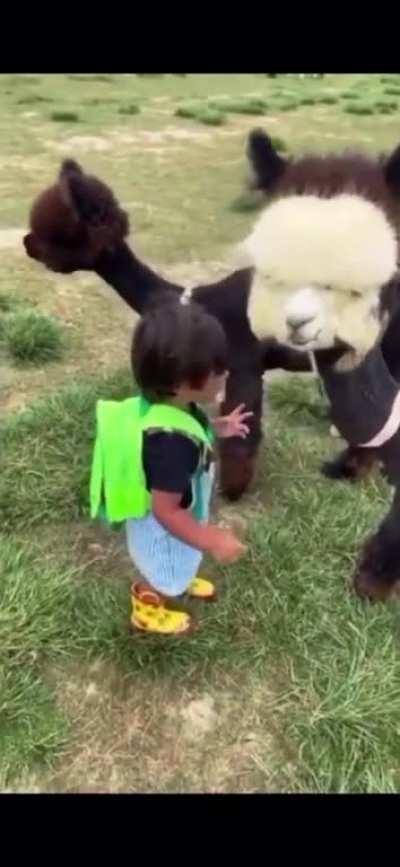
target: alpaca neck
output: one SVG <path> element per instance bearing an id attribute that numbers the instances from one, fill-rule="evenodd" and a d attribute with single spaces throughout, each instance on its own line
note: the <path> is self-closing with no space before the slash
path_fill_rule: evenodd
<path id="1" fill-rule="evenodd" d="M 139 313 L 143 312 L 155 299 L 159 294 L 164 296 L 169 292 L 182 294 L 183 288 L 166 280 L 157 274 L 139 260 L 126 243 L 123 242 L 112 250 L 107 250 L 101 253 L 95 264 L 94 270 L 103 280 L 109 284 L 132 309 Z"/>
<path id="2" fill-rule="evenodd" d="M 391 376 L 398 382 L 400 382 L 400 353 L 399 349 L 400 345 L 400 304 L 392 315 L 381 342 L 382 353 Z"/>

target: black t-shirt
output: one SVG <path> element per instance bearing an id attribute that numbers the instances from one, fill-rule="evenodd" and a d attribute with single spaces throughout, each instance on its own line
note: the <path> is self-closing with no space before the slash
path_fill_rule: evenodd
<path id="1" fill-rule="evenodd" d="M 178 432 L 146 431 L 143 436 L 143 464 L 146 480 L 147 490 L 158 490 L 182 495 L 181 506 L 186 509 L 190 507 L 192 498 L 191 480 L 198 466 L 201 454 L 201 447 L 186 435 Z M 207 427 L 208 421 L 206 416 L 195 404 L 191 404 L 189 408 L 192 415 L 199 421 L 203 428 Z"/>

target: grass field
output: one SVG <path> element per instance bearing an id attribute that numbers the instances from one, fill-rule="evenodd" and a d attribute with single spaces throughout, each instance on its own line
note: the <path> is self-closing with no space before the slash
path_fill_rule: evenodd
<path id="1" fill-rule="evenodd" d="M 249 542 L 249 555 L 234 569 L 208 568 L 222 585 L 218 605 L 194 609 L 202 628 L 187 641 L 169 642 L 128 634 L 129 590 L 133 572 L 121 537 L 88 522 L 87 491 L 96 398 L 130 394 L 132 385 L 127 362 L 133 315 L 95 275 L 83 273 L 67 276 L 51 274 L 25 256 L 20 242 L 33 198 L 54 176 L 64 155 L 72 156 L 111 185 L 131 217 L 131 241 L 138 253 L 166 274 L 188 284 L 228 272 L 231 248 L 253 224 L 254 210 L 233 206 L 244 189 L 246 133 L 256 125 L 264 126 L 292 154 L 314 148 L 325 151 L 355 144 L 370 152 L 397 146 L 400 76 L 334 75 L 318 80 L 252 75 L 194 75 L 145 78 L 132 75 L 0 76 L 0 411 L 0 791 L 91 792 L 153 791 L 162 792 L 398 792 L 400 788 L 400 697 L 399 610 L 397 604 L 365 606 L 347 591 L 359 544 L 386 510 L 390 490 L 377 475 L 357 487 L 327 482 L 319 473 L 320 461 L 336 451 L 314 381 L 302 376 L 272 378 L 265 415 L 266 438 L 255 488 L 236 508 L 216 502 L 217 520 L 240 524 Z M 50 317 L 51 326 L 38 325 L 44 348 L 35 356 L 27 339 L 33 311 Z M 223 117 L 215 126 L 208 117 L 215 112 Z"/>

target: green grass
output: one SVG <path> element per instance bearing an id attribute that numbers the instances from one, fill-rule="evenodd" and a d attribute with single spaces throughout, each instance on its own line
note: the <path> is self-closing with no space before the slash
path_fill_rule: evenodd
<path id="1" fill-rule="evenodd" d="M 115 76 L 110 74 L 75 74 L 74 73 L 66 75 L 69 80 L 81 82 L 104 82 L 109 83 L 114 81 Z"/>
<path id="2" fill-rule="evenodd" d="M 338 138 L 326 139 L 318 122 L 310 124 L 311 110 L 301 106 L 292 111 L 279 111 L 280 102 L 299 102 L 301 98 L 327 96 L 327 87 L 333 96 L 368 83 L 376 91 L 373 75 L 328 75 L 321 83 L 300 81 L 294 76 L 280 76 L 276 79 L 250 75 L 189 75 L 185 78 L 166 75 L 160 78 L 146 78 L 133 75 L 116 75 L 112 84 L 94 80 L 90 76 L 75 82 L 65 75 L 41 76 L 39 93 L 51 98 L 57 111 L 79 113 L 79 137 L 88 138 L 87 148 L 77 144 L 76 158 L 107 181 L 127 202 L 134 202 L 130 214 L 135 237 L 144 255 L 166 263 L 194 258 L 205 262 L 210 256 L 219 260 L 222 247 L 240 240 L 247 229 L 246 213 L 226 212 L 226 204 L 238 195 L 244 163 L 242 139 L 235 135 L 224 137 L 224 161 L 216 142 L 210 140 L 208 149 L 196 137 L 195 128 L 190 146 L 182 149 L 177 183 L 170 183 L 178 155 L 166 131 L 171 126 L 187 125 L 173 114 L 181 105 L 204 104 L 213 99 L 247 100 L 264 99 L 274 117 L 273 125 L 260 117 L 267 130 L 288 142 L 292 154 L 312 148 L 346 147 L 357 141 L 358 134 L 339 105 L 316 106 L 316 120 L 322 112 L 324 133 L 332 132 Z M 4 85 L 3 79 L 15 80 L 14 75 L 0 80 L 0 100 L 3 120 L 0 130 L 2 153 L 9 166 L 1 181 L 1 216 L 4 226 L 23 226 L 39 185 L 51 182 L 59 166 L 60 154 L 67 151 L 68 122 L 53 123 L 48 117 L 45 104 L 38 104 L 39 116 L 28 121 L 21 113 L 15 113 L 15 100 L 38 88 L 21 76 L 17 86 Z M 363 148 L 370 152 L 391 147 L 396 138 L 396 115 L 389 116 L 378 130 L 373 115 L 363 123 Z M 119 133 L 128 136 L 125 119 L 118 112 L 118 106 L 131 102 L 141 107 L 141 113 L 129 117 L 129 135 L 133 138 L 155 132 L 167 137 L 159 144 L 165 152 L 161 161 L 155 147 L 146 142 L 140 147 L 118 140 Z M 207 172 L 208 188 L 200 208 L 194 204 L 198 198 L 198 177 Z M 242 124 L 240 115 L 228 114 L 227 132 Z M 88 142 L 97 137 L 108 139 L 103 149 Z M 168 216 L 168 232 L 161 231 L 165 212 Z M 26 140 L 27 127 L 29 131 L 29 149 Z"/>
<path id="3" fill-rule="evenodd" d="M 87 499 L 86 495 L 90 468 L 90 452 L 94 436 L 95 403 L 106 387 L 104 381 L 100 379 L 84 386 L 75 385 L 60 396 L 56 394 L 38 403 L 22 415 L 16 417 L 0 429 L 1 452 L 4 458 L 4 464 L 0 480 L 0 510 L 3 528 L 9 530 L 43 524 L 51 520 L 54 515 L 65 521 L 74 520 L 86 514 Z M 128 395 L 132 390 L 131 378 L 127 376 L 108 383 L 107 392 L 110 397 L 120 398 Z"/>
<path id="4" fill-rule="evenodd" d="M 302 97 L 300 100 L 300 105 L 307 106 L 312 106 L 316 104 L 319 100 L 316 100 L 318 99 L 314 97 L 310 97 L 306 96 L 308 97 Z"/>
<path id="5" fill-rule="evenodd" d="M 115 77 L 113 74 L 95 74 L 90 77 L 94 81 L 104 82 L 109 83 L 114 81 Z"/>
<path id="6" fill-rule="evenodd" d="M 285 112 L 293 111 L 297 109 L 300 105 L 300 101 L 290 100 L 287 101 L 277 102 L 277 107 L 280 111 Z"/>
<path id="7" fill-rule="evenodd" d="M 379 113 L 390 114 L 395 113 L 398 109 L 398 103 L 394 101 L 379 100 L 381 101 L 375 101 L 374 106 L 375 110 Z"/>
<path id="8" fill-rule="evenodd" d="M 226 117 L 224 113 L 220 111 L 210 108 L 204 108 L 198 112 L 197 116 L 197 120 L 201 123 L 208 125 L 215 126 L 220 126 L 225 123 Z"/>
<path id="9" fill-rule="evenodd" d="M 0 636 L 2 649 L 0 669 L 0 742 L 1 746 L 0 781 L 8 774 L 22 769 L 24 765 L 43 757 L 47 759 L 53 754 L 54 747 L 62 743 L 66 732 L 66 723 L 57 712 L 54 702 L 39 672 L 44 656 L 58 658 L 67 656 L 66 639 L 71 627 L 72 610 L 69 601 L 72 595 L 71 574 L 58 572 L 32 560 L 27 550 L 3 536 L 1 547 L 1 573 L 0 596 L 1 603 Z"/>
<path id="10" fill-rule="evenodd" d="M 198 115 L 202 110 L 201 104 L 188 104 L 179 106 L 175 111 L 175 116 L 183 118 L 193 119 L 197 119 Z"/>
<path id="11" fill-rule="evenodd" d="M 327 95 L 323 95 L 317 98 L 316 97 L 316 101 L 321 104 L 329 105 L 333 105 L 337 103 L 339 98 L 337 97 L 339 96 Z"/>
<path id="12" fill-rule="evenodd" d="M 216 107 L 212 107 L 211 102 L 208 106 L 207 103 L 198 103 L 197 102 L 179 105 L 175 111 L 175 116 L 183 118 L 192 119 L 196 120 L 201 123 L 216 126 L 222 125 L 225 121 L 225 113 Z"/>
<path id="13" fill-rule="evenodd" d="M 349 91 L 341 94 L 341 98 L 345 100 L 357 100 L 361 98 L 361 94 L 357 91 Z"/>
<path id="14" fill-rule="evenodd" d="M 357 104 L 353 105 L 349 104 L 344 106 L 343 111 L 349 114 L 362 115 L 368 116 L 366 115 L 373 115 L 375 112 L 375 107 L 371 105 L 361 105 Z"/>
<path id="15" fill-rule="evenodd" d="M 22 297 L 13 293 L 2 292 L 0 295 L 0 346 L 6 339 L 6 335 L 8 327 L 9 318 L 9 314 L 19 313 L 23 310 L 29 309 L 30 307 L 29 303 Z"/>
<path id="16" fill-rule="evenodd" d="M 289 148 L 288 147 L 287 143 L 281 138 L 277 136 L 271 136 L 271 142 L 274 148 L 279 152 L 287 152 Z"/>
<path id="17" fill-rule="evenodd" d="M 175 112 L 175 116 L 196 119 L 202 122 L 218 125 L 224 122 L 225 114 L 261 115 L 265 114 L 267 108 L 267 104 L 265 100 L 258 98 L 234 99 L 227 97 L 220 97 L 209 99 L 207 103 L 195 103 L 178 106 Z"/>
<path id="18" fill-rule="evenodd" d="M 109 97 L 111 96 L 106 97 L 102 96 L 103 97 L 89 97 L 82 100 L 82 104 L 89 106 L 97 106 L 95 107 L 103 106 L 107 106 L 118 101 L 116 97 Z"/>
<path id="19" fill-rule="evenodd" d="M 230 210 L 238 212 L 250 212 L 259 209 L 264 204 L 265 206 L 265 197 L 256 193 L 258 192 L 246 191 L 232 201 L 229 206 Z"/>
<path id="20" fill-rule="evenodd" d="M 228 113 L 232 113 L 248 115 L 260 115 L 265 114 L 267 108 L 267 104 L 265 100 L 260 98 L 251 98 L 241 99 L 223 98 L 210 100 L 209 104 L 212 108 L 223 111 Z"/>
<path id="21" fill-rule="evenodd" d="M 140 111 L 140 107 L 135 104 L 131 103 L 131 104 L 123 106 L 121 106 L 118 110 L 120 114 L 127 115 L 134 115 L 139 113 Z"/>
<path id="22" fill-rule="evenodd" d="M 0 292 L 0 317 L 4 318 L 3 314 L 13 312 L 18 309 L 22 306 L 29 306 L 28 301 L 19 294 L 7 292 Z"/>
<path id="23" fill-rule="evenodd" d="M 254 515 L 248 531 L 249 555 L 233 569 L 211 568 L 223 584 L 219 604 L 203 612 L 203 627 L 190 641 L 164 644 L 157 639 L 133 640 L 127 632 L 127 586 L 104 576 L 98 562 L 92 565 L 84 581 L 80 576 L 87 565 L 71 556 L 71 547 L 62 545 L 63 529 L 72 520 L 86 521 L 88 499 L 87 485 L 93 436 L 94 407 L 97 396 L 122 397 L 131 392 L 130 375 L 126 373 L 68 388 L 3 425 L 1 451 L 3 458 L 0 505 L 4 543 L 0 547 L 1 601 L 0 635 L 3 665 L 2 713 L 0 717 L 0 777 L 9 785 L 15 775 L 42 762 L 53 763 L 70 739 L 68 720 L 55 703 L 45 674 L 52 662 L 105 655 L 130 676 L 144 672 L 155 678 L 191 678 L 207 686 L 215 668 L 236 680 L 248 672 L 255 693 L 273 672 L 272 689 L 264 700 L 263 711 L 291 746 L 292 766 L 289 776 L 281 769 L 281 787 L 293 791 L 350 792 L 397 791 L 399 784 L 400 661 L 396 638 L 396 609 L 388 606 L 367 607 L 348 594 L 345 584 L 361 540 L 382 514 L 387 496 L 384 483 L 378 479 L 358 488 L 329 482 L 318 474 L 319 461 L 329 448 L 329 437 L 321 435 L 327 425 L 309 410 L 315 402 L 315 385 L 296 380 L 271 386 L 272 419 L 268 463 L 269 488 L 275 504 L 272 512 Z M 10 539 L 10 530 L 20 539 L 31 529 L 47 538 L 47 553 Z"/>
<path id="24" fill-rule="evenodd" d="M 77 122 L 81 119 L 77 112 L 63 111 L 54 111 L 50 116 L 52 121 L 59 122 L 68 123 Z"/>
<path id="25" fill-rule="evenodd" d="M 63 333 L 59 323 L 45 315 L 29 309 L 23 309 L 8 313 L 2 325 L 3 338 L 9 353 L 17 362 L 38 364 L 61 358 L 63 346 Z"/>
<path id="26" fill-rule="evenodd" d="M 6 86 L 25 86 L 29 84 L 37 84 L 41 83 L 42 79 L 41 77 L 34 75 L 22 75 L 14 74 L 9 76 L 3 76 L 1 81 L 2 85 Z"/>
<path id="27" fill-rule="evenodd" d="M 36 94 L 32 93 L 18 99 L 16 104 L 25 105 L 32 105 L 53 102 L 52 98 L 44 96 L 40 94 Z"/>

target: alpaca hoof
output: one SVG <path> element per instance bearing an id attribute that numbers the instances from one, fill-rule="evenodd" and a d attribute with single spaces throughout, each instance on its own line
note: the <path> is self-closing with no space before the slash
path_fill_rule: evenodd
<path id="1" fill-rule="evenodd" d="M 387 578 L 378 577 L 366 569 L 361 569 L 354 575 L 353 582 L 353 588 L 356 594 L 361 598 L 371 602 L 382 601 L 386 601 L 395 595 L 399 595 L 400 591 L 400 581 L 392 581 Z"/>
<path id="2" fill-rule="evenodd" d="M 376 461 L 375 453 L 373 451 L 354 447 L 348 447 L 345 451 L 339 454 L 334 460 L 324 462 L 321 467 L 322 474 L 331 479 L 352 481 L 350 482 L 356 482 L 367 476 L 372 469 Z"/>
<path id="3" fill-rule="evenodd" d="M 351 464 L 336 460 L 324 462 L 321 466 L 321 473 L 329 479 L 356 482 L 360 478 L 360 474 L 357 468 Z"/>
<path id="4" fill-rule="evenodd" d="M 246 488 L 237 488 L 225 489 L 221 488 L 221 496 L 225 499 L 230 502 L 236 502 L 243 496 L 246 491 Z"/>
<path id="5" fill-rule="evenodd" d="M 360 598 L 368 600 L 372 602 L 379 601 L 385 601 L 394 596 L 400 595 L 400 575 L 397 568 L 384 570 L 381 555 L 381 549 L 377 536 L 370 539 L 365 545 L 356 571 L 353 578 L 353 588 L 355 592 Z"/>

